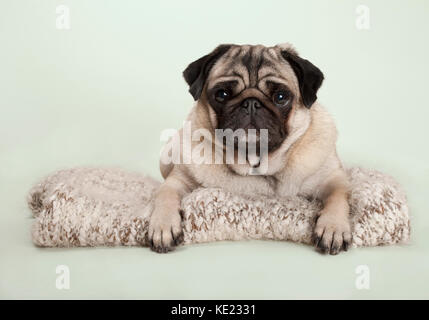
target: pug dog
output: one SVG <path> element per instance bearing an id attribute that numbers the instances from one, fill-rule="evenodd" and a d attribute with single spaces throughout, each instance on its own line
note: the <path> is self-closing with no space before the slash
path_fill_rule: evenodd
<path id="1" fill-rule="evenodd" d="M 159 253 L 168 252 L 183 241 L 180 207 L 182 196 L 199 187 L 214 187 L 237 193 L 274 197 L 302 196 L 313 199 L 320 199 L 323 203 L 323 208 L 315 218 L 313 237 L 314 246 L 321 252 L 334 255 L 347 250 L 352 238 L 348 204 L 349 182 L 336 150 L 337 131 L 331 116 L 317 101 L 317 93 L 324 79 L 322 72 L 309 61 L 301 57 L 289 43 L 274 46 L 222 44 L 209 53 L 188 65 L 183 74 L 195 103 L 188 116 L 192 130 L 203 129 L 214 134 L 216 130 L 263 129 L 268 130 L 268 156 L 252 162 L 250 158 L 244 163 L 160 163 L 160 169 L 165 180 L 157 192 L 149 224 L 148 237 L 151 249 Z M 267 171 L 260 175 L 248 174 L 255 165 L 261 165 L 261 161 L 267 161 Z M 191 141 L 191 148 L 196 147 L 197 141 Z M 218 142 L 214 138 L 213 147 Z M 182 129 L 179 136 L 184 134 Z"/>

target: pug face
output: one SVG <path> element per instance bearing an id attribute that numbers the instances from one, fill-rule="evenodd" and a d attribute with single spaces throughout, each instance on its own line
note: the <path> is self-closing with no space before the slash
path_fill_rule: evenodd
<path id="1" fill-rule="evenodd" d="M 184 77 L 190 87 L 189 91 L 196 100 L 201 100 L 211 108 L 217 118 L 213 126 L 218 129 L 245 130 L 256 129 L 257 135 L 261 128 L 268 130 L 268 151 L 273 153 L 284 141 L 288 137 L 289 118 L 296 108 L 310 108 L 317 98 L 316 94 L 323 80 L 323 75 L 321 71 L 307 60 L 300 58 L 294 49 L 289 46 L 281 45 L 272 47 L 244 45 L 220 45 L 214 51 L 190 64 L 184 72 Z"/>

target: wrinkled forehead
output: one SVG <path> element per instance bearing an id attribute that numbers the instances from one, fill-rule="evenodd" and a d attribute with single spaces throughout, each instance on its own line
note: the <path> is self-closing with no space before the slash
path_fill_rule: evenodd
<path id="1" fill-rule="evenodd" d="M 230 48 L 215 64 L 211 70 L 208 79 L 208 88 L 211 88 L 222 82 L 234 81 L 238 81 L 240 85 L 247 88 L 260 86 L 262 82 L 269 81 L 286 85 L 295 92 L 298 90 L 298 81 L 294 72 L 290 65 L 281 55 L 281 48 L 277 47 L 267 47 L 260 45 L 253 46 L 249 45 L 244 45 L 240 46 L 236 45 Z"/>

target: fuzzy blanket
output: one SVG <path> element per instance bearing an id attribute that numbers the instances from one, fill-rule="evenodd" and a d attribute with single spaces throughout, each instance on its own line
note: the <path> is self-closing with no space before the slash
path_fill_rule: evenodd
<path id="1" fill-rule="evenodd" d="M 160 183 L 146 176 L 117 169 L 77 168 L 57 172 L 49 176 L 32 188 L 28 196 L 28 203 L 34 215 L 35 219 L 32 229 L 32 239 L 36 245 L 46 247 L 99 246 L 108 245 L 147 246 L 146 237 L 154 192 Z M 288 240 L 310 244 L 316 211 L 321 210 L 321 203 L 298 197 L 280 199 L 268 198 L 252 198 L 226 192 L 220 189 L 198 189 L 182 199 L 184 238 L 185 244 L 224 240 L 265 239 L 278 240 Z M 406 242 L 410 235 L 410 224 L 406 196 L 394 179 L 377 171 L 351 167 L 348 171 L 352 188 L 350 199 L 353 240 L 352 246 L 373 246 Z"/>

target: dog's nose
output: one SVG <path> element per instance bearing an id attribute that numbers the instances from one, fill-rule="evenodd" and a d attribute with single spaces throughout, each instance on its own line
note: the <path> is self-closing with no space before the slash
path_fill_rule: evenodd
<path id="1" fill-rule="evenodd" d="M 246 111 L 247 115 L 248 114 L 254 115 L 256 112 L 256 110 L 262 106 L 261 102 L 258 99 L 254 98 L 247 98 L 242 102 L 242 106 Z"/>

